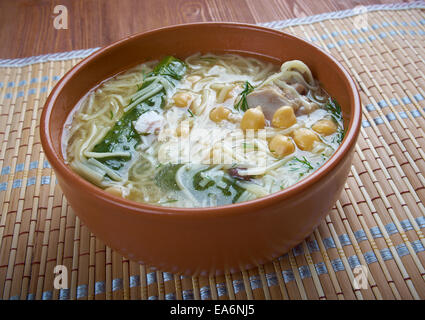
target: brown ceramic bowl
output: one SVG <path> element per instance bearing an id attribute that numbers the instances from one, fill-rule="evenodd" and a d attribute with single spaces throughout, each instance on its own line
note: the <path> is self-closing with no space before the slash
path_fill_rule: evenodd
<path id="1" fill-rule="evenodd" d="M 289 34 L 253 25 L 226 23 L 197 23 L 169 27 L 131 36 L 96 52 L 71 69 L 59 82 L 51 93 L 44 107 L 41 119 L 41 141 L 47 158 L 55 172 L 59 183 L 70 204 L 85 225 L 111 248 L 132 260 L 151 265 L 166 271 L 190 274 L 221 273 L 226 270 L 246 269 L 266 262 L 281 255 L 299 243 L 311 233 L 333 206 L 341 191 L 349 172 L 361 122 L 361 109 L 359 95 L 354 82 L 344 68 L 332 57 L 317 47 Z M 340 103 L 348 130 L 342 144 L 332 157 L 318 170 L 291 187 L 266 197 L 238 204 L 200 209 L 168 208 L 133 202 L 110 195 L 77 175 L 65 164 L 61 148 L 61 136 L 65 120 L 78 101 L 91 89 L 106 79 L 137 64 L 171 54 L 183 58 L 196 52 L 230 52 L 253 56 L 281 63 L 286 60 L 297 59 L 304 61 L 326 90 Z"/>

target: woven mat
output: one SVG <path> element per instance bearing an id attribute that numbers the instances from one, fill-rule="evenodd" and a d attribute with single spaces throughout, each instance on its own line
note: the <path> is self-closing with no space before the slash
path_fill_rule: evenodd
<path id="1" fill-rule="evenodd" d="M 425 239 L 423 233 L 425 226 L 425 141 L 424 137 L 425 117 L 425 13 L 417 5 L 415 9 L 371 11 L 367 13 L 368 28 L 356 28 L 359 18 L 350 14 L 323 16 L 265 24 L 300 36 L 327 50 L 346 66 L 359 85 L 363 106 L 363 122 L 352 169 L 340 198 L 333 209 L 309 238 L 279 259 L 249 271 L 208 278 L 186 277 L 161 271 L 130 261 L 108 248 L 83 225 L 68 204 L 56 182 L 54 173 L 45 158 L 39 140 L 39 115 L 50 90 L 61 76 L 91 50 L 0 62 L 0 298 L 7 299 L 318 299 L 425 299 Z M 66 265 L 69 279 L 68 289 L 54 290 L 54 269 L 56 265 Z M 359 274 L 359 265 L 367 276 L 363 289 L 355 286 L 354 281 Z"/>

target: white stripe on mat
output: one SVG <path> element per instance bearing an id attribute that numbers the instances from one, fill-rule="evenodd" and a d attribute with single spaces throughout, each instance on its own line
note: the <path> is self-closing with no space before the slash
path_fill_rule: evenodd
<path id="1" fill-rule="evenodd" d="M 271 28 L 281 28 L 298 25 L 314 23 L 326 20 L 335 19 L 340 19 L 349 17 L 361 14 L 368 12 L 379 11 L 402 10 L 415 9 L 425 9 L 425 1 L 414 1 L 416 2 L 377 5 L 361 6 L 351 9 L 340 11 L 325 13 L 306 17 L 283 20 L 269 22 L 263 23 L 259 23 L 258 25 Z"/>
<path id="2" fill-rule="evenodd" d="M 417 8 L 425 9 L 425 1 L 417 1 L 410 3 L 406 3 L 388 4 L 363 6 L 362 9 L 357 8 L 341 11 L 319 14 L 313 16 L 298 18 L 261 23 L 257 25 L 273 28 L 281 28 L 298 25 L 312 23 L 332 19 L 339 19 L 354 16 L 362 13 L 383 10 L 396 10 L 419 9 Z M 100 48 L 94 48 L 70 51 L 66 52 L 34 56 L 25 58 L 9 59 L 0 59 L 0 67 L 20 67 L 32 64 L 45 62 L 66 60 L 76 58 L 80 59 L 86 57 Z"/>
<path id="3" fill-rule="evenodd" d="M 58 61 L 71 59 L 78 58 L 76 59 L 84 58 L 101 48 L 99 47 L 95 48 L 85 49 L 57 53 L 34 56 L 24 58 L 10 59 L 0 59 L 0 67 L 20 67 L 32 64 L 53 61 Z"/>

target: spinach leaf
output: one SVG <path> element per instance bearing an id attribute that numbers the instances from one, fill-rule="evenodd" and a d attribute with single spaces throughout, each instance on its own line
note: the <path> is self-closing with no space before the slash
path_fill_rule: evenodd
<path id="1" fill-rule="evenodd" d="M 202 173 L 209 170 L 209 168 L 206 169 L 202 170 L 201 170 L 194 175 L 193 178 L 193 188 L 198 191 L 202 191 L 207 189 L 215 185 L 215 182 L 213 180 L 209 180 L 206 184 L 202 186 L 200 183 L 202 181 L 206 178 L 202 177 Z"/>
<path id="2" fill-rule="evenodd" d="M 177 172 L 183 164 L 167 164 L 162 166 L 161 166 L 160 170 L 156 174 L 154 179 L 156 184 L 162 189 L 166 191 L 172 190 L 176 191 L 180 190 L 175 177 Z"/>
<path id="3" fill-rule="evenodd" d="M 126 112 L 114 125 L 108 132 L 104 138 L 94 147 L 92 151 L 101 153 L 106 152 L 113 152 L 132 151 L 141 142 L 141 138 L 134 128 L 133 124 L 141 115 L 149 110 L 162 108 L 165 105 L 166 93 L 164 88 L 152 96 L 140 102 L 135 106 Z M 169 56 L 161 61 L 147 77 L 156 76 L 163 76 L 168 81 L 175 85 L 184 75 L 186 71 L 186 67 L 185 63 L 173 57 Z M 102 163 L 115 170 L 120 170 L 131 157 L 119 157 L 114 157 L 98 159 Z M 148 80 L 138 87 L 138 91 L 147 88 L 152 85 L 154 80 Z"/>
<path id="4" fill-rule="evenodd" d="M 216 194 L 220 204 L 225 204 L 229 203 L 229 199 L 234 204 L 239 198 L 245 190 L 245 189 L 237 185 L 236 181 L 233 177 L 226 175 L 220 178 L 223 185 L 211 179 L 204 185 L 199 184 L 206 178 L 202 176 L 202 173 L 206 172 L 211 169 L 209 168 L 198 171 L 193 177 L 193 188 L 197 191 L 201 192 L 209 188 L 209 194 Z"/>

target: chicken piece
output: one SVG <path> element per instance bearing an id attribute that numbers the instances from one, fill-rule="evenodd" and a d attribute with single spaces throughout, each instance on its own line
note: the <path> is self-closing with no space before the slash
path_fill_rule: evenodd
<path id="1" fill-rule="evenodd" d="M 134 125 L 134 129 L 140 134 L 147 134 L 158 133 L 158 132 L 161 128 L 163 120 L 163 116 L 154 111 L 149 111 L 144 113 L 133 123 Z"/>
<path id="2" fill-rule="evenodd" d="M 232 168 L 228 169 L 228 174 L 234 178 L 238 180 L 242 180 L 249 181 L 252 179 L 252 176 L 248 175 L 243 175 L 245 176 L 240 175 L 239 169 L 246 169 L 244 168 Z"/>
<path id="3" fill-rule="evenodd" d="M 276 110 L 282 106 L 286 105 L 290 105 L 291 103 L 280 91 L 274 88 L 270 87 L 269 88 L 259 89 L 254 91 L 246 96 L 246 100 L 249 108 L 254 108 L 258 106 L 262 106 L 262 110 L 264 114 L 266 119 L 271 120 Z"/>

